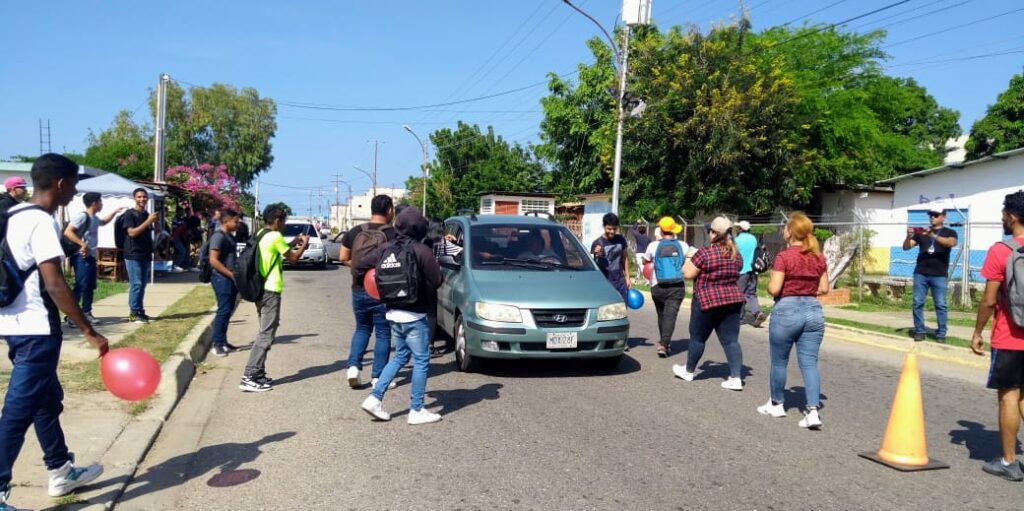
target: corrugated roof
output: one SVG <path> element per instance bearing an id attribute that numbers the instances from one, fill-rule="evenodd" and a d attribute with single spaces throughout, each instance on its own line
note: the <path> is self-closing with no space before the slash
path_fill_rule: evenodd
<path id="1" fill-rule="evenodd" d="M 1024 155 L 1024 147 L 1019 148 L 995 154 L 978 159 L 961 163 L 950 164 L 906 174 L 876 183 L 880 185 L 887 184 L 894 184 L 897 182 L 911 178 L 919 178 L 946 171 L 961 170 L 971 166 L 998 160 L 1004 160 L 1015 156 Z"/>

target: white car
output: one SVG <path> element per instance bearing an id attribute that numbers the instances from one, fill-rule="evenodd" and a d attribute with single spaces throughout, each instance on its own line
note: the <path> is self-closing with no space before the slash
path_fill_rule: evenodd
<path id="1" fill-rule="evenodd" d="M 301 234 L 307 234 L 310 238 L 308 247 L 296 264 L 312 264 L 320 268 L 325 268 L 327 264 L 327 257 L 323 242 L 315 227 L 311 222 L 305 221 L 288 221 L 282 233 L 286 242 L 291 243 L 294 238 Z"/>

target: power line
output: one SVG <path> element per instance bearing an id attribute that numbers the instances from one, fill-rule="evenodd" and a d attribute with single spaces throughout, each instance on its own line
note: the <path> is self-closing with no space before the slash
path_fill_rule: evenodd
<path id="1" fill-rule="evenodd" d="M 947 6 L 900 20 L 875 28 L 875 30 L 881 30 L 912 21 L 939 13 L 964 5 L 970 3 L 975 0 L 964 0 L 959 3 Z"/>
<path id="2" fill-rule="evenodd" d="M 965 23 L 951 26 L 943 29 L 893 43 L 886 46 L 883 48 L 890 48 L 930 37 L 944 33 L 960 29 L 980 23 L 1019 12 L 1024 11 L 1024 8 L 1019 8 L 1010 11 Z"/>
<path id="3" fill-rule="evenodd" d="M 805 19 L 836 6 L 845 2 L 849 0 L 839 0 L 830 4 L 799 17 L 782 24 L 782 26 L 787 26 L 798 21 Z"/>
<path id="4" fill-rule="evenodd" d="M 928 60 L 912 62 L 887 66 L 889 68 L 922 65 L 935 64 L 975 60 L 1008 55 L 1024 53 L 1024 46 L 1020 46 L 1001 51 L 955 58 L 936 60 Z"/>
<path id="5" fill-rule="evenodd" d="M 784 40 L 777 44 L 772 46 L 772 48 L 786 44 L 790 42 L 814 35 L 846 24 L 859 19 L 862 19 L 907 3 L 912 0 L 901 0 L 873 10 L 844 20 L 821 27 L 812 31 L 801 34 Z"/>

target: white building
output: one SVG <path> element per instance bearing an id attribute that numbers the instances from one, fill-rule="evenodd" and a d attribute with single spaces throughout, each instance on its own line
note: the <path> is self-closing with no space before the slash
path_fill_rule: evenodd
<path id="1" fill-rule="evenodd" d="M 543 213 L 553 216 L 555 209 L 555 194 L 537 193 L 493 192 L 480 194 L 480 214 L 513 215 L 523 215 L 533 212 Z"/>
<path id="2" fill-rule="evenodd" d="M 31 192 L 32 188 L 31 171 L 32 164 L 19 162 L 0 161 L 0 189 L 3 188 L 2 184 L 7 178 L 14 177 L 22 177 L 27 182 L 27 189 Z M 108 173 L 105 171 L 91 167 L 79 166 L 79 173 L 80 179 L 86 176 L 92 177 L 101 176 Z"/>
<path id="3" fill-rule="evenodd" d="M 338 209 L 342 216 L 348 218 L 346 225 L 344 218 L 342 222 L 345 230 L 355 225 L 368 222 L 371 216 L 371 203 L 374 196 L 374 190 L 369 190 L 363 195 L 353 196 L 349 205 L 339 205 Z M 409 193 L 405 188 L 396 188 L 376 187 L 376 195 L 387 195 L 391 197 L 396 205 Z"/>

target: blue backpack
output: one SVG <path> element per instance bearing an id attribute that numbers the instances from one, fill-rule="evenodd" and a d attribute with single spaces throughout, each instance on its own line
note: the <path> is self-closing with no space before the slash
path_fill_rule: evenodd
<path id="1" fill-rule="evenodd" d="M 666 284 L 675 284 L 682 283 L 684 280 L 682 269 L 685 259 L 685 255 L 682 251 L 682 246 L 680 242 L 676 240 L 660 240 L 655 251 L 653 260 L 655 276 L 659 285 Z"/>

